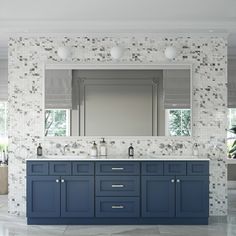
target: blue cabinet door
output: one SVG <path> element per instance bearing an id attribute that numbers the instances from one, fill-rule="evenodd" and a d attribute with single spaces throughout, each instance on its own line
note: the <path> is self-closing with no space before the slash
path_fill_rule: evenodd
<path id="1" fill-rule="evenodd" d="M 142 176 L 142 187 L 141 185 L 142 191 L 142 217 L 174 217 L 175 213 L 175 187 L 174 176 Z"/>
<path id="2" fill-rule="evenodd" d="M 92 176 L 64 176 L 62 177 L 61 178 L 61 216 L 64 217 L 94 217 L 94 177 Z"/>
<path id="3" fill-rule="evenodd" d="M 208 217 L 209 211 L 209 181 L 208 176 L 177 176 L 176 179 L 176 217 Z"/>
<path id="4" fill-rule="evenodd" d="M 27 179 L 27 216 L 30 217 L 59 217 L 60 215 L 60 177 L 58 176 L 28 176 Z"/>

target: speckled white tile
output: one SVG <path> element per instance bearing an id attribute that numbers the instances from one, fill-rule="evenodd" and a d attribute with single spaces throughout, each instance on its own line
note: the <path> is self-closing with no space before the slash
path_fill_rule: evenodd
<path id="1" fill-rule="evenodd" d="M 157 63 L 169 63 L 164 55 L 164 49 L 169 45 L 174 45 L 179 49 L 179 53 L 174 62 L 181 63 L 191 63 L 193 67 L 193 137 L 178 138 L 164 137 L 113 137 L 107 138 L 109 150 L 114 154 L 127 154 L 127 148 L 130 142 L 134 144 L 136 153 L 141 156 L 148 155 L 169 155 L 178 156 L 192 154 L 192 146 L 194 142 L 199 143 L 201 157 L 211 158 L 210 165 L 210 215 L 225 215 L 227 211 L 226 166 L 224 159 L 226 155 L 225 139 L 226 135 L 226 114 L 227 50 L 227 40 L 221 36 L 207 37 L 191 37 L 183 36 L 167 37 L 155 35 L 149 36 L 133 35 L 135 36 L 107 37 L 99 36 L 77 37 L 64 37 L 60 38 L 50 37 L 12 37 L 9 42 L 9 161 L 9 213 L 19 215 L 26 215 L 25 159 L 29 157 L 34 156 L 38 142 L 43 142 L 44 151 L 48 154 L 60 154 L 63 145 L 69 144 L 71 154 L 87 154 L 93 138 L 76 137 L 67 139 L 43 140 L 42 133 L 43 126 L 42 93 L 43 65 L 45 61 L 52 63 L 61 61 L 57 55 L 57 46 L 64 45 L 71 47 L 73 52 L 71 62 L 95 64 L 113 63 L 109 50 L 116 44 L 123 44 L 127 49 L 124 56 L 119 63 Z"/>

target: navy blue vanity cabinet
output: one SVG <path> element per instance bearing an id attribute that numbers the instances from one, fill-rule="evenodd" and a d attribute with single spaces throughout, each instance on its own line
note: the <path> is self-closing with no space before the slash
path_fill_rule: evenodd
<path id="1" fill-rule="evenodd" d="M 209 184 L 208 177 L 206 176 L 177 176 L 176 179 L 176 217 L 192 217 L 190 218 L 199 217 L 208 217 L 209 211 Z"/>
<path id="2" fill-rule="evenodd" d="M 181 218 L 208 218 L 209 214 L 209 161 L 188 161 L 186 166 L 187 170 L 186 176 L 176 176 L 176 217 Z"/>
<path id="3" fill-rule="evenodd" d="M 61 216 L 64 217 L 94 217 L 94 176 L 65 176 L 61 178 Z"/>
<path id="4" fill-rule="evenodd" d="M 104 162 L 96 162 L 96 203 L 95 214 L 97 218 L 140 218 L 140 163 L 136 161 L 108 161 Z"/>
<path id="5" fill-rule="evenodd" d="M 187 222 L 187 219 L 191 218 L 198 219 L 204 219 L 207 221 L 209 213 L 209 161 L 170 161 L 158 162 L 147 170 L 146 166 L 151 164 L 150 162 L 146 163 L 142 162 L 142 183 L 141 187 L 142 191 L 142 217 L 152 218 L 159 217 L 171 218 L 180 222 Z M 162 164 L 164 167 L 163 175 L 161 169 Z M 155 171 L 156 175 L 154 177 Z"/>
<path id="6" fill-rule="evenodd" d="M 66 218 L 94 217 L 94 163 L 90 162 L 80 162 L 80 163 L 68 161 L 55 161 L 51 162 L 41 161 L 27 161 L 27 215 L 28 219 L 40 218 L 40 220 L 49 218 L 53 218 L 57 219 Z M 55 174 L 66 174 L 64 175 L 57 175 Z"/>
<path id="7" fill-rule="evenodd" d="M 142 217 L 174 217 L 175 213 L 175 189 L 174 176 L 156 176 L 150 175 L 152 176 L 142 176 Z"/>
<path id="8" fill-rule="evenodd" d="M 33 160 L 27 162 L 27 220 L 28 224 L 85 224 L 89 225 L 96 224 L 183 224 L 207 224 L 209 213 L 209 161 L 181 161 L 155 160 L 151 161 L 139 160 L 127 160 L 123 161 L 107 160 L 73 161 L 55 161 Z"/>
<path id="9" fill-rule="evenodd" d="M 60 176 L 28 176 L 27 179 L 27 217 L 59 217 L 60 215 Z"/>
<path id="10" fill-rule="evenodd" d="M 84 218 L 90 217 L 94 217 L 94 195 L 95 197 L 94 188 L 94 162 L 79 161 L 81 162 L 75 161 L 72 164 L 72 176 L 62 176 L 61 179 L 61 217 Z M 67 162 L 70 163 L 72 162 Z"/>

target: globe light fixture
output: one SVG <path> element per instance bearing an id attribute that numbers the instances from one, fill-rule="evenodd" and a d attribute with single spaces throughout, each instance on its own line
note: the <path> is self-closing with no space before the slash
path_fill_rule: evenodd
<path id="1" fill-rule="evenodd" d="M 176 58 L 177 54 L 177 49 L 176 48 L 172 46 L 168 46 L 165 50 L 165 55 L 167 59 L 174 60 L 172 59 Z"/>
<path id="2" fill-rule="evenodd" d="M 123 56 L 125 49 L 121 46 L 114 46 L 116 47 L 112 47 L 110 51 L 111 57 L 116 60 L 121 58 Z"/>

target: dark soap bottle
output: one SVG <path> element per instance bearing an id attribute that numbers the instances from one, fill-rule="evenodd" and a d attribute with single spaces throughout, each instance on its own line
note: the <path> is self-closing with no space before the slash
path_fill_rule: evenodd
<path id="1" fill-rule="evenodd" d="M 42 156 L 42 147 L 40 142 L 39 145 L 37 148 L 37 156 Z"/>
<path id="2" fill-rule="evenodd" d="M 131 143 L 129 148 L 128 149 L 128 155 L 129 157 L 133 157 L 134 155 L 134 149 L 132 145 L 132 143 Z"/>

